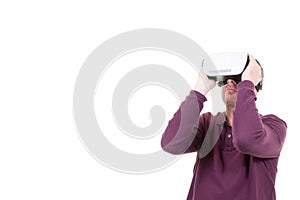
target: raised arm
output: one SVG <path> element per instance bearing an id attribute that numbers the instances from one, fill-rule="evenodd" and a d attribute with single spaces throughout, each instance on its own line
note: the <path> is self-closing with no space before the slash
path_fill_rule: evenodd
<path id="1" fill-rule="evenodd" d="M 162 148 L 167 152 L 174 154 L 181 154 L 196 151 L 198 150 L 203 140 L 204 134 L 201 130 L 201 126 L 203 126 L 205 119 L 202 115 L 199 120 L 200 113 L 203 108 L 203 104 L 206 100 L 204 95 L 207 94 L 210 89 L 214 87 L 215 83 L 214 81 L 208 80 L 206 75 L 200 73 L 197 83 L 195 87 L 181 104 L 179 108 L 171 120 L 170 120 L 166 129 L 162 136 L 161 143 Z"/>
<path id="2" fill-rule="evenodd" d="M 246 80 L 238 83 L 238 90 L 237 99 L 234 112 L 233 113 L 233 141 L 234 145 L 239 151 L 256 157 L 267 158 L 278 157 L 282 148 L 286 135 L 286 129 L 287 127 L 285 122 L 274 115 L 270 115 L 262 116 L 258 113 L 255 102 L 256 95 L 255 94 L 254 84 L 250 80 Z"/>

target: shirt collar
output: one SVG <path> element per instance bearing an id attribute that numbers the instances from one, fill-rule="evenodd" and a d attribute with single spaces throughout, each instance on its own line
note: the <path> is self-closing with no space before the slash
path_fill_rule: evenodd
<path id="1" fill-rule="evenodd" d="M 225 112 L 221 112 L 217 113 L 215 120 L 216 118 L 216 124 L 220 125 L 224 125 L 224 124 L 226 121 L 226 117 Z"/>

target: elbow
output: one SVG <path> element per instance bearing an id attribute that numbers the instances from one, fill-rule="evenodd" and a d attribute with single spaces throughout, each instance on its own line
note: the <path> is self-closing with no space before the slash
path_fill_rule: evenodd
<path id="1" fill-rule="evenodd" d="M 234 147 L 240 152 L 244 154 L 252 155 L 253 156 L 263 158 L 274 158 L 279 156 L 281 148 L 274 145 L 269 144 L 263 141 L 257 140 L 252 140 L 248 138 L 237 138 L 239 139 L 235 139 L 233 142 Z"/>
<path id="2" fill-rule="evenodd" d="M 252 149 L 254 148 L 251 147 L 251 143 L 249 143 L 249 141 L 245 139 L 237 138 L 233 140 L 233 144 L 236 149 L 240 152 L 248 154 L 251 150 Z"/>
<path id="3" fill-rule="evenodd" d="M 168 146 L 167 148 L 168 144 L 164 139 L 165 138 L 162 138 L 161 143 L 161 148 L 166 152 L 170 153 L 169 150 L 169 149 Z"/>
<path id="4" fill-rule="evenodd" d="M 233 137 L 233 144 L 236 149 L 241 152 L 247 154 L 251 154 L 255 153 L 258 147 L 258 145 L 262 143 L 263 136 L 262 138 L 261 134 L 255 133 L 254 132 L 252 133 L 240 135 L 235 135 L 235 137 Z"/>
<path id="5" fill-rule="evenodd" d="M 189 152 L 192 145 L 192 142 L 189 140 L 178 137 L 172 138 L 173 139 L 168 138 L 168 139 L 163 137 L 161 141 L 161 148 L 166 152 L 175 155 L 180 155 Z"/>
<path id="6" fill-rule="evenodd" d="M 240 152 L 244 154 L 246 154 L 257 157 L 262 158 L 274 158 L 279 157 L 281 148 L 279 147 L 274 146 L 270 145 L 257 144 L 249 142 L 243 141 L 244 140 L 239 140 L 234 143 L 234 147 Z"/>
<path id="7" fill-rule="evenodd" d="M 183 153 L 178 149 L 179 148 L 175 146 L 177 145 L 172 145 L 169 141 L 169 143 L 163 140 L 161 140 L 161 147 L 165 152 L 175 155 L 179 155 Z"/>
<path id="8" fill-rule="evenodd" d="M 264 143 L 264 140 L 266 135 L 265 131 L 258 129 L 254 131 L 245 131 L 247 130 L 241 131 L 234 131 L 233 142 L 234 147 L 239 151 L 242 153 L 249 154 L 256 154 L 256 153 Z M 238 133 L 243 133 L 241 134 L 236 134 Z"/>
<path id="9" fill-rule="evenodd" d="M 183 129 L 185 130 L 178 130 L 175 132 L 166 130 L 163 135 L 161 141 L 161 147 L 164 151 L 169 153 L 171 154 L 178 155 L 188 153 L 194 151 L 195 141 L 196 135 L 190 132 L 194 130 L 187 129 Z"/>

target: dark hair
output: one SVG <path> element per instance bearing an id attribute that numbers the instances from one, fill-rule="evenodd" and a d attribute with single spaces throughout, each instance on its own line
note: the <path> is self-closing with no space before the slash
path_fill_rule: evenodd
<path id="1" fill-rule="evenodd" d="M 255 87 L 257 91 L 262 90 L 263 83 L 264 73 L 263 68 L 261 66 L 260 62 L 256 59 L 255 59 L 258 64 L 261 68 L 261 73 L 262 79 Z"/>
<path id="2" fill-rule="evenodd" d="M 263 83 L 264 73 L 263 68 L 262 68 L 260 63 L 256 58 L 255 60 L 261 68 L 261 73 L 262 79 L 255 87 L 257 91 L 258 93 L 260 89 L 261 91 L 262 89 Z M 250 62 L 249 54 L 247 60 L 245 67 L 243 71 L 244 73 L 244 71 Z"/>

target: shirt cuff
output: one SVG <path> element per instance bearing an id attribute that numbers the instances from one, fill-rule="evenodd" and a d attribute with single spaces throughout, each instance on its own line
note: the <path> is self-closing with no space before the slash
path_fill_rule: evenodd
<path id="1" fill-rule="evenodd" d="M 203 103 L 203 102 L 207 101 L 206 97 L 201 93 L 195 90 L 193 90 L 189 93 L 192 95 L 195 95 L 198 101 Z"/>
<path id="2" fill-rule="evenodd" d="M 254 98 L 255 102 L 257 99 L 255 92 L 255 87 L 253 83 L 249 80 L 245 80 L 243 81 L 242 81 L 238 84 L 237 89 L 238 87 L 238 92 L 240 95 L 245 94 L 243 95 L 247 94 L 250 98 L 250 96 Z"/>
<path id="3" fill-rule="evenodd" d="M 241 81 L 240 84 L 239 82 L 237 86 L 238 90 L 243 89 L 249 89 L 254 90 L 255 88 L 254 83 L 249 80 L 243 80 L 245 81 Z"/>

